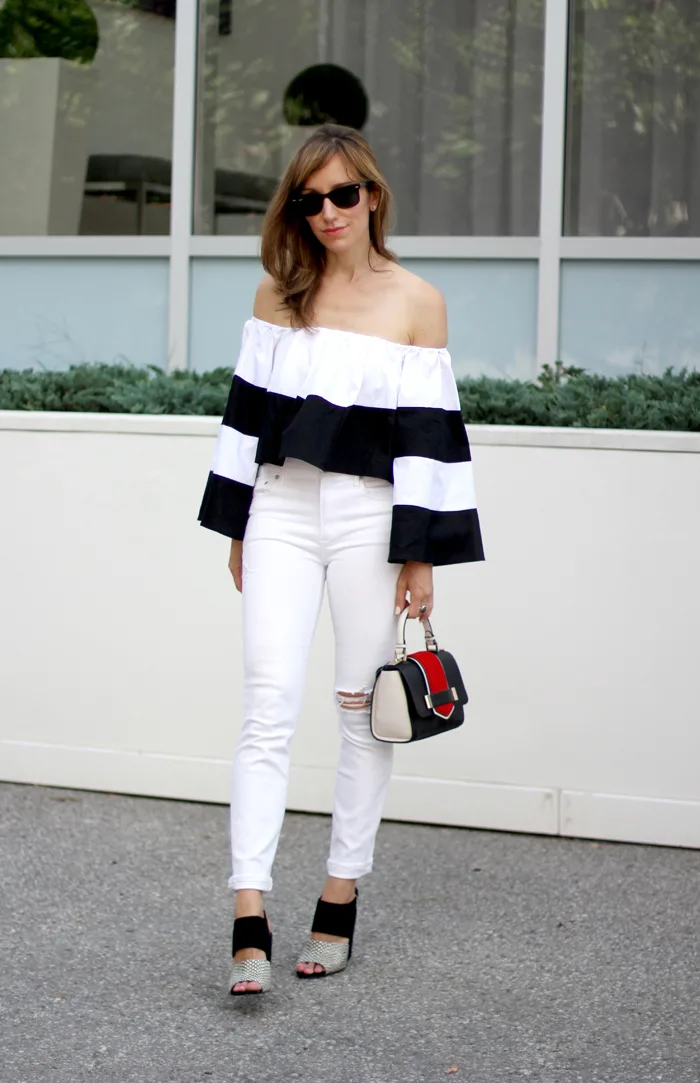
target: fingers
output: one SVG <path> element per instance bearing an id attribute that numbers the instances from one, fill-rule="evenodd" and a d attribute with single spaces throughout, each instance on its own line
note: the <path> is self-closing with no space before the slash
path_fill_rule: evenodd
<path id="1" fill-rule="evenodd" d="M 407 604 L 406 592 L 407 594 L 405 573 L 403 569 L 398 578 L 397 583 L 395 599 L 395 615 L 398 616 L 403 612 Z"/>
<path id="2" fill-rule="evenodd" d="M 416 618 L 422 621 L 430 617 L 433 607 L 433 603 L 432 596 L 428 596 L 421 599 L 420 597 L 412 598 L 409 608 L 409 618 Z M 426 610 L 421 613 L 421 606 L 426 606 Z"/>
<path id="3" fill-rule="evenodd" d="M 238 592 L 242 593 L 242 563 L 233 560 L 229 562 L 228 567 L 234 581 L 235 586 Z"/>
<path id="4" fill-rule="evenodd" d="M 407 616 L 424 621 L 429 618 L 433 607 L 433 574 L 432 565 L 416 562 L 409 562 L 404 566 L 405 584 L 410 602 Z"/>
<path id="5" fill-rule="evenodd" d="M 242 593 L 242 553 L 243 549 L 242 542 L 236 539 L 232 539 L 228 566 L 234 581 L 235 586 L 238 592 Z"/>

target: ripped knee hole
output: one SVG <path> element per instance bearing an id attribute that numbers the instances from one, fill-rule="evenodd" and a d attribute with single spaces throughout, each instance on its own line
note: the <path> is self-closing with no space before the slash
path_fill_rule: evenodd
<path id="1" fill-rule="evenodd" d="M 369 707 L 371 699 L 371 693 L 367 692 L 363 692 L 349 693 L 341 691 L 337 691 L 336 696 L 339 706 L 344 709 L 355 710 L 363 710 Z"/>

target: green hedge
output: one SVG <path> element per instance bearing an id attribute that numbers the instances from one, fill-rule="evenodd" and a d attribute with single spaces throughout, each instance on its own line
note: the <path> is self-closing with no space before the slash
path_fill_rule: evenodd
<path id="1" fill-rule="evenodd" d="M 668 371 L 662 376 L 632 375 L 610 379 L 558 364 L 552 368 L 546 366 L 536 383 L 483 378 L 458 381 L 462 411 L 466 422 L 487 424 L 700 431 L 700 372 Z M 222 415 L 231 379 L 231 369 L 221 368 L 202 374 L 183 372 L 167 374 L 161 369 L 102 364 L 73 366 L 64 372 L 0 370 L 0 409 L 119 413 Z"/>

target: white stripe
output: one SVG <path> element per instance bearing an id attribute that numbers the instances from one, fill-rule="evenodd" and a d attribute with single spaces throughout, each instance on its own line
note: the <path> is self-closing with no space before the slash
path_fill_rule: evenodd
<path id="1" fill-rule="evenodd" d="M 267 389 L 271 379 L 276 341 L 278 337 L 271 325 L 263 325 L 263 329 L 259 329 L 249 320 L 244 329 L 241 350 L 235 368 L 235 374 L 250 384 Z"/>
<path id="2" fill-rule="evenodd" d="M 453 372 L 449 353 L 447 349 L 408 348 L 403 363 L 400 388 L 397 405 L 401 407 L 415 407 L 438 408 L 446 410 L 460 410 L 459 397 Z"/>
<path id="3" fill-rule="evenodd" d="M 474 509 L 476 506 L 472 462 L 444 463 L 428 458 L 413 456 L 402 456 L 394 459 L 394 504 L 412 505 L 439 512 Z"/>
<path id="4" fill-rule="evenodd" d="M 255 458 L 258 441 L 257 437 L 245 435 L 232 427 L 222 424 L 220 428 L 212 466 L 212 472 L 218 475 L 250 486 L 254 485 L 257 473 L 257 465 Z"/>
<path id="5" fill-rule="evenodd" d="M 250 383 L 293 399 L 317 396 L 334 405 L 345 407 L 354 405 L 384 409 L 400 407 L 425 407 L 459 411 L 460 405 L 449 353 L 446 348 L 414 347 L 359 333 L 323 328 L 313 331 L 295 331 L 253 318 L 245 324 L 241 351 L 235 370 L 236 374 Z"/>

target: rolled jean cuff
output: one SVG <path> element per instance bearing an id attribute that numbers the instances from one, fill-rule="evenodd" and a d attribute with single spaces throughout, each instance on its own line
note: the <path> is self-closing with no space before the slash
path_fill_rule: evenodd
<path id="1" fill-rule="evenodd" d="M 358 879 L 366 875 L 372 871 L 372 862 L 367 863 L 360 865 L 343 865 L 329 860 L 327 864 L 327 872 L 329 876 L 342 879 Z"/>
<path id="2" fill-rule="evenodd" d="M 272 888 L 272 881 L 271 877 L 261 877 L 238 875 L 232 875 L 228 880 L 228 888 L 233 891 L 242 890 L 257 890 L 263 892 L 269 892 Z"/>

